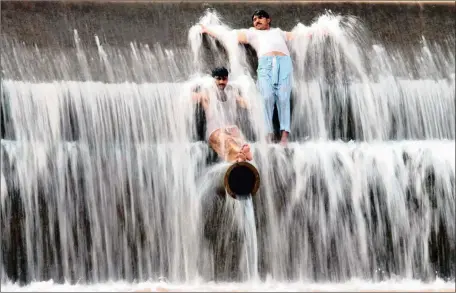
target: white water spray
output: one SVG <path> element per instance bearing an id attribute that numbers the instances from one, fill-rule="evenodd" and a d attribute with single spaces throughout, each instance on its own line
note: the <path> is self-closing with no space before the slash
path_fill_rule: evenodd
<path id="1" fill-rule="evenodd" d="M 189 99 L 191 84 L 211 80 L 194 73 L 204 68 L 197 58 L 204 47 L 195 27 L 190 32 L 193 51 L 171 50 L 139 44 L 121 49 L 100 42 L 94 53 L 76 39 L 76 51 L 52 54 L 43 50 L 31 50 L 20 44 L 6 43 L 9 50 L 1 52 L 8 78 L 2 80 L 2 109 L 5 113 L 5 136 L 2 140 L 2 239 L 11 256 L 20 255 L 25 259 L 2 259 L 2 285 L 5 279 L 5 270 L 12 271 L 18 266 L 23 267 L 26 281 L 37 280 L 73 281 L 102 283 L 108 280 L 157 280 L 162 276 L 175 283 L 188 283 L 198 280 L 244 280 L 269 277 L 275 281 L 328 281 L 344 283 L 355 278 L 377 281 L 396 276 L 407 278 L 432 278 L 439 274 L 454 275 L 451 259 L 455 252 L 454 164 L 454 58 L 441 63 L 435 61 L 442 51 L 425 42 L 422 51 L 414 53 L 421 63 L 416 76 L 404 76 L 403 56 L 383 50 L 381 46 L 361 47 L 362 39 L 341 18 L 325 16 L 309 27 L 298 25 L 294 31 L 302 34 L 292 46 L 296 62 L 293 134 L 298 141 L 286 149 L 277 145 L 253 144 L 256 164 L 261 173 L 261 190 L 251 202 L 218 201 L 217 187 L 224 165 L 211 162 L 207 145 L 196 141 L 194 109 Z M 224 42 L 233 74 L 232 82 L 237 83 L 254 107 L 251 112 L 257 135 L 262 136 L 261 99 L 256 92 L 253 78 L 245 70 L 243 48 L 228 37 Z M 222 33 L 229 29 L 212 17 L 206 23 L 220 25 Z M 352 143 L 333 142 L 330 138 L 357 139 Z M 108 67 L 113 70 L 102 74 L 104 82 L 92 80 Z M 71 58 L 76 58 L 79 70 L 71 70 Z M 373 66 L 368 66 L 364 55 L 371 57 Z M 306 38 L 307 31 L 316 34 L 310 39 Z M 327 29 L 327 36 L 315 33 Z M 426 72 L 436 78 L 424 78 Z M 215 44 L 210 47 L 218 53 Z"/>

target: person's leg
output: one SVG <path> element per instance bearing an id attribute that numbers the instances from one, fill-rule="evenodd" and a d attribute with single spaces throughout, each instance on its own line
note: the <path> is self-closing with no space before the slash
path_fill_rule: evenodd
<path id="1" fill-rule="evenodd" d="M 288 135 L 290 131 L 291 119 L 291 113 L 290 104 L 292 84 L 292 77 L 293 71 L 291 58 L 288 56 L 282 56 L 278 58 L 279 67 L 278 86 L 277 94 L 278 98 L 277 106 L 280 125 L 280 129 L 282 133 L 281 143 L 286 143 L 288 140 Z"/>
<path id="2" fill-rule="evenodd" d="M 260 93 L 263 99 L 264 106 L 265 120 L 266 130 L 269 135 L 273 135 L 273 127 L 272 122 L 274 106 L 275 101 L 274 97 L 273 76 L 273 56 L 265 56 L 258 59 L 257 80 L 257 85 Z"/>
<path id="3" fill-rule="evenodd" d="M 220 157 L 229 162 L 240 161 L 252 160 L 253 158 L 249 145 L 245 143 L 245 140 L 239 129 L 236 129 L 236 131 L 223 129 L 219 129 L 214 131 L 209 138 L 209 144 Z"/>
<path id="4" fill-rule="evenodd" d="M 225 156 L 225 147 L 223 141 L 223 132 L 221 129 L 217 129 L 211 133 L 208 139 L 208 143 L 211 148 L 222 158 L 226 157 Z"/>
<path id="5" fill-rule="evenodd" d="M 236 161 L 240 162 L 241 161 L 250 161 L 253 159 L 253 155 L 250 148 L 250 145 L 246 143 L 246 139 L 238 127 L 233 127 L 228 130 L 228 133 L 230 136 L 229 140 L 233 142 L 237 146 L 233 149 L 236 149 L 240 147 L 240 150 L 236 156 Z"/>

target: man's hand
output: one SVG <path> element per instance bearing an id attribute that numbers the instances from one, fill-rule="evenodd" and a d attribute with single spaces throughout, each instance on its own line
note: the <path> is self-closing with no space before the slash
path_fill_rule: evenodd
<path id="1" fill-rule="evenodd" d="M 217 38 L 217 37 L 216 33 L 209 29 L 204 25 L 203 24 L 199 24 L 201 28 L 201 32 L 202 34 L 206 34 L 211 36 L 215 38 Z"/>
<path id="2" fill-rule="evenodd" d="M 206 34 L 208 33 L 207 27 L 205 25 L 201 24 L 199 24 L 201 28 L 201 33 L 203 34 L 207 33 Z"/>
<path id="3" fill-rule="evenodd" d="M 248 103 L 243 97 L 239 96 L 237 96 L 236 100 L 239 106 L 242 108 L 248 109 L 249 107 Z"/>
<path id="4" fill-rule="evenodd" d="M 208 97 L 206 94 L 193 92 L 192 95 L 192 101 L 196 104 L 201 104 L 204 110 L 207 110 L 209 106 L 209 102 Z"/>
<path id="5" fill-rule="evenodd" d="M 326 29 L 322 29 L 322 30 L 316 33 L 308 32 L 307 32 L 304 34 L 298 34 L 294 32 L 284 32 L 286 33 L 286 37 L 287 41 L 290 41 L 295 39 L 301 35 L 307 38 L 311 38 L 316 35 L 319 34 L 323 35 L 324 36 L 328 36 L 329 34 L 327 30 Z"/>
<path id="6" fill-rule="evenodd" d="M 193 92 L 192 95 L 192 99 L 195 103 L 199 103 L 201 100 L 202 95 L 199 93 Z"/>
<path id="7" fill-rule="evenodd" d="M 316 33 L 310 33 L 312 32 L 307 33 L 307 37 L 310 38 L 311 38 L 316 35 L 319 34 L 319 35 L 328 36 L 329 33 L 328 32 L 326 29 L 323 29 L 321 30 Z"/>

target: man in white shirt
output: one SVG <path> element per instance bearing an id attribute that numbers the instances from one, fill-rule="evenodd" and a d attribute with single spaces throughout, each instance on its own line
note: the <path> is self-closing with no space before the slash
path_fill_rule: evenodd
<path id="1" fill-rule="evenodd" d="M 216 67 L 212 72 L 215 82 L 215 87 L 211 88 L 200 89 L 199 87 L 193 90 L 192 98 L 195 103 L 200 103 L 206 115 L 206 139 L 213 150 L 222 158 L 228 162 L 235 162 L 250 161 L 254 158 L 249 145 L 237 125 L 237 107 L 248 108 L 247 102 L 241 95 L 240 90 L 228 84 L 228 70 L 224 67 Z"/>
<path id="2" fill-rule="evenodd" d="M 280 123 L 281 137 L 281 144 L 287 144 L 290 130 L 290 114 L 291 116 L 290 103 L 293 71 L 292 62 L 288 48 L 287 42 L 293 38 L 292 33 L 283 31 L 279 28 L 271 28 L 271 19 L 268 13 L 263 10 L 256 10 L 252 16 L 253 28 L 237 30 L 237 35 L 239 43 L 249 44 L 256 50 L 258 58 L 257 79 L 257 85 L 260 92 L 264 99 L 264 108 L 266 116 L 266 126 L 271 139 L 273 132 L 273 128 L 272 123 L 274 104 L 277 103 L 278 114 Z M 206 33 L 217 38 L 216 34 L 202 24 L 202 33 Z"/>

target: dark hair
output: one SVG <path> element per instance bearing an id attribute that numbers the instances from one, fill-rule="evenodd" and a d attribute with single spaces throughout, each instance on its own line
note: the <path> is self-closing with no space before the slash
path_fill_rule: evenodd
<path id="1" fill-rule="evenodd" d="M 224 67 L 217 67 L 212 70 L 212 77 L 227 77 L 229 75 L 228 70 Z"/>
<path id="2" fill-rule="evenodd" d="M 266 17 L 264 18 L 270 19 L 270 18 L 269 14 L 264 10 L 260 9 L 258 10 L 257 10 L 253 13 L 252 17 L 252 21 L 255 16 L 260 17 Z"/>

